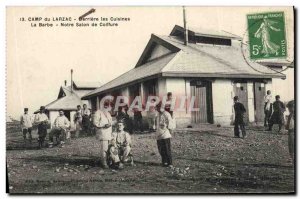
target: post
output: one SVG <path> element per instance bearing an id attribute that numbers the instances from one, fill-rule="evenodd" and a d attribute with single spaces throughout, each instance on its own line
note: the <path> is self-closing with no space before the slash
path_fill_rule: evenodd
<path id="1" fill-rule="evenodd" d="M 183 16 L 184 30 L 184 45 L 188 45 L 188 34 L 186 18 L 185 6 L 183 6 Z"/>
<path id="2" fill-rule="evenodd" d="M 71 69 L 71 93 L 73 93 L 73 69 Z"/>
<path id="3" fill-rule="evenodd" d="M 188 43 L 188 33 L 187 27 L 186 23 L 187 25 L 186 19 L 186 15 L 185 6 L 183 6 L 183 16 L 184 30 L 184 45 L 187 45 Z"/>

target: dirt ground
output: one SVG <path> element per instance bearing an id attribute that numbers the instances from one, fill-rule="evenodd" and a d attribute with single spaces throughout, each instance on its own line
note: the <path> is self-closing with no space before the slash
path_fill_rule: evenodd
<path id="1" fill-rule="evenodd" d="M 132 150 L 136 166 L 126 166 L 124 170 L 115 171 L 110 169 L 104 170 L 100 168 L 98 159 L 99 153 L 98 144 L 94 137 L 86 137 L 72 140 L 63 148 L 49 148 L 37 150 L 37 131 L 33 132 L 33 143 L 25 147 L 21 133 L 18 129 L 11 126 L 7 128 L 7 163 L 10 193 L 263 193 L 294 193 L 294 167 L 288 160 L 287 134 L 264 131 L 263 127 L 247 127 L 248 136 L 244 139 L 233 138 L 233 128 L 219 127 L 212 125 L 202 125 L 192 129 L 179 129 L 175 131 L 172 140 L 172 149 L 174 169 L 160 167 L 160 158 L 157 148 L 154 134 L 138 134 L 132 136 L 133 143 Z"/>

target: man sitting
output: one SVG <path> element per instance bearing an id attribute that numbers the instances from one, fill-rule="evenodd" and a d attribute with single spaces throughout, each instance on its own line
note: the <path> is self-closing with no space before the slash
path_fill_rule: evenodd
<path id="1" fill-rule="evenodd" d="M 62 148 L 64 143 L 66 130 L 70 127 L 70 123 L 68 119 L 64 114 L 64 110 L 62 109 L 59 110 L 59 115 L 55 120 L 52 128 L 49 134 L 49 141 L 50 139 L 49 146 L 50 148 L 53 147 L 53 137 L 55 136 L 59 145 L 60 143 Z"/>
<path id="2" fill-rule="evenodd" d="M 128 161 L 128 155 L 130 154 L 131 148 L 131 137 L 129 133 L 124 131 L 124 125 L 123 120 L 119 120 L 117 123 L 117 131 L 112 133 L 112 140 L 109 149 L 108 148 L 109 157 L 112 162 L 112 166 L 115 166 L 121 169 L 123 168 L 123 163 Z"/>

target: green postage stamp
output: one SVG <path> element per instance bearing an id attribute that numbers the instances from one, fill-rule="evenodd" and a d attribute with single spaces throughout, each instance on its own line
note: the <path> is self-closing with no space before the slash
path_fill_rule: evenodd
<path id="1" fill-rule="evenodd" d="M 284 12 L 270 12 L 268 13 L 251 14 L 247 15 L 248 27 L 250 58 L 253 60 L 275 58 L 285 58 L 287 55 L 287 51 L 285 31 L 285 23 Z"/>

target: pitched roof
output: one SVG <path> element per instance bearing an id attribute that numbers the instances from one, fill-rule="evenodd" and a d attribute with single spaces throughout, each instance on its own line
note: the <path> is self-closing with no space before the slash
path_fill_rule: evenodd
<path id="1" fill-rule="evenodd" d="M 52 102 L 45 106 L 46 109 L 51 111 L 52 110 L 57 110 L 61 109 L 68 110 L 76 110 L 78 104 L 79 105 L 83 105 L 83 103 L 80 98 L 76 94 L 72 94 L 58 99 Z"/>
<path id="2" fill-rule="evenodd" d="M 158 36 L 162 39 L 181 49 L 181 50 L 174 59 L 173 63 L 163 69 L 162 72 L 168 76 L 177 74 L 178 75 L 182 74 L 184 76 L 192 76 L 196 75 L 198 77 L 220 77 L 243 78 L 284 78 L 284 75 L 264 66 L 254 62 L 252 62 L 246 58 L 245 53 L 239 45 L 227 46 L 216 45 L 202 44 L 194 44 L 192 43 L 186 46 L 180 41 L 176 37 L 168 36 Z"/>
<path id="3" fill-rule="evenodd" d="M 73 81 L 74 86 L 79 89 L 93 89 L 97 88 L 101 86 L 101 83 L 99 82 L 82 81 L 81 81 Z"/>
<path id="4" fill-rule="evenodd" d="M 240 45 L 231 46 L 227 46 L 203 44 L 195 44 L 189 43 L 187 46 L 183 44 L 183 41 L 173 36 L 157 36 L 152 34 L 151 38 L 142 55 L 145 58 L 138 61 L 145 64 L 138 65 L 133 69 L 127 72 L 89 93 L 81 99 L 87 99 L 101 93 L 111 90 L 119 88 L 134 82 L 143 81 L 145 78 L 153 76 L 172 76 L 176 77 L 180 76 L 185 77 L 210 77 L 233 78 L 284 78 L 286 76 L 267 67 L 261 65 L 257 63 L 248 61 L 242 52 Z M 145 63 L 147 56 L 145 56 L 151 48 L 148 46 L 151 46 L 153 42 L 160 44 L 172 51 L 173 53 L 168 54 L 156 59 Z"/>
<path id="5" fill-rule="evenodd" d="M 203 29 L 199 27 L 188 27 L 188 30 L 189 34 L 195 35 L 197 36 L 212 37 L 216 38 L 231 39 L 242 39 L 242 38 L 238 36 L 224 31 L 220 31 L 205 29 Z M 170 36 L 175 36 L 176 34 L 176 32 L 184 32 L 184 28 L 181 26 L 177 25 L 176 24 L 170 34 Z"/>
<path id="6" fill-rule="evenodd" d="M 82 99 L 87 99 L 87 96 L 94 96 L 94 95 L 106 90 L 120 86 L 122 86 L 127 83 L 129 83 L 135 81 L 142 80 L 146 78 L 160 73 L 161 71 L 176 55 L 175 53 L 172 53 L 158 59 L 156 59 L 141 66 L 136 68 L 134 68 L 116 78 L 100 87 L 96 89 L 84 96 L 83 97 Z"/>

